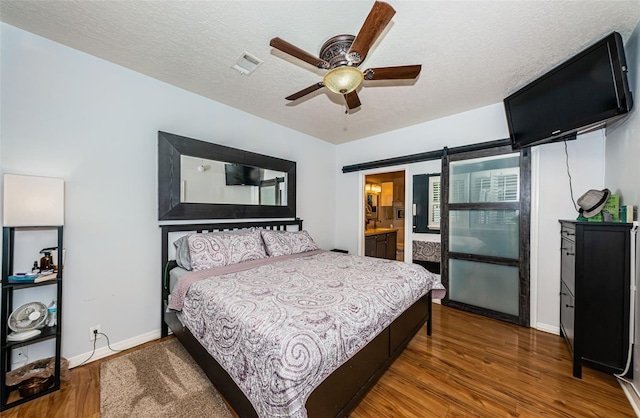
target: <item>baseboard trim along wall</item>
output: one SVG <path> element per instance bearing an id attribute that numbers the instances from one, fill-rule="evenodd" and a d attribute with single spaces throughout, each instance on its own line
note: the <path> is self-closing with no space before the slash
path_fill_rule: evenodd
<path id="1" fill-rule="evenodd" d="M 560 335 L 560 331 L 559 327 L 550 325 L 548 324 L 540 323 L 535 324 L 535 329 L 545 332 L 551 333 L 556 335 Z"/>
<path id="2" fill-rule="evenodd" d="M 618 381 L 629 401 L 636 414 L 636 415 L 640 417 L 640 398 L 637 393 L 635 389 L 631 386 L 633 384 L 620 379 Z"/>
<path id="3" fill-rule="evenodd" d="M 111 348 L 118 350 L 125 350 L 160 338 L 161 334 L 159 329 L 120 342 L 111 344 Z M 87 363 L 110 356 L 115 353 L 106 345 L 96 349 L 91 359 L 87 361 Z M 76 367 L 91 356 L 91 351 L 90 351 L 68 359 L 70 368 Z M 535 328 L 538 330 L 558 335 L 560 334 L 559 327 L 555 327 L 547 324 L 537 323 Z M 104 337 L 98 340 L 98 344 L 106 344 L 106 340 Z M 434 300 L 433 303 L 440 303 L 440 300 Z"/>
<path id="4" fill-rule="evenodd" d="M 159 329 L 116 343 L 111 343 L 111 348 L 118 350 L 124 350 L 161 338 L 161 333 L 160 329 Z M 103 335 L 102 338 L 98 339 L 97 344 L 105 344 L 105 346 L 96 349 L 91 359 L 86 362 L 89 363 L 99 359 L 107 357 L 115 353 L 106 346 L 107 340 Z M 79 365 L 90 357 L 93 350 L 68 359 L 69 361 L 69 369 Z"/>

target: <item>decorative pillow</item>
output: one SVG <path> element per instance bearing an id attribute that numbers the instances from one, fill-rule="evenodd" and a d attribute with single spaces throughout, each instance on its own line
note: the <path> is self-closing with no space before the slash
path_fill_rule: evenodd
<path id="1" fill-rule="evenodd" d="M 175 260 L 178 266 L 186 270 L 192 270 L 191 263 L 188 241 L 187 242 L 188 235 L 186 235 L 173 242 L 176 249 Z"/>
<path id="2" fill-rule="evenodd" d="M 259 231 L 241 232 L 219 232 L 188 235 L 188 244 L 190 252 L 191 262 L 192 269 L 196 271 L 259 259 L 266 257 L 265 249 Z"/>
<path id="3" fill-rule="evenodd" d="M 306 230 L 300 231 L 284 231 L 262 230 L 261 232 L 266 248 L 267 254 L 270 256 L 277 256 L 295 254 L 320 249 L 310 236 Z"/>

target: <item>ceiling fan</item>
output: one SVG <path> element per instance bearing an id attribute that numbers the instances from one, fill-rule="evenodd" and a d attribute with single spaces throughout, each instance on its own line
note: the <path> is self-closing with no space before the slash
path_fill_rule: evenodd
<path id="1" fill-rule="evenodd" d="M 334 93 L 343 95 L 349 110 L 359 107 L 361 103 L 356 90 L 364 80 L 388 80 L 415 79 L 421 71 L 421 65 L 417 65 L 371 68 L 362 71 L 357 68 L 365 59 L 371 47 L 395 14 L 395 10 L 389 4 L 376 0 L 357 36 L 344 34 L 331 37 L 321 48 L 319 58 L 277 37 L 270 40 L 270 46 L 319 68 L 329 70 L 322 81 L 288 96 L 286 100 L 296 100 L 325 86 Z"/>

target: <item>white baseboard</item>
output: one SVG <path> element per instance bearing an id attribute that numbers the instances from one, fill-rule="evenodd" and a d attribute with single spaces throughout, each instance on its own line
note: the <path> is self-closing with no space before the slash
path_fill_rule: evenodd
<path id="1" fill-rule="evenodd" d="M 111 343 L 111 348 L 118 350 L 125 350 L 145 343 L 160 338 L 162 332 L 158 329 L 117 343 Z M 106 345 L 96 349 L 92 357 L 91 355 L 91 351 L 68 359 L 69 361 L 69 369 L 77 366 L 85 361 L 91 356 L 91 358 L 86 362 L 89 363 L 116 353 L 108 348 Z M 107 344 L 107 339 L 103 337 L 98 339 L 98 344 Z"/>
<path id="2" fill-rule="evenodd" d="M 619 379 L 617 379 L 624 392 L 628 399 L 636 415 L 640 417 L 640 398 L 637 393 L 632 386 L 632 383 Z"/>
<path id="3" fill-rule="evenodd" d="M 545 332 L 551 333 L 556 335 L 560 335 L 560 331 L 559 327 L 550 325 L 548 324 L 540 323 L 535 324 L 535 329 Z"/>

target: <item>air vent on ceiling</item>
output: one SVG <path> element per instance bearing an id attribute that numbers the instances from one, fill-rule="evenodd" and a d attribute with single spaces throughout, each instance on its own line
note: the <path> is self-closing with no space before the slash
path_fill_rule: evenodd
<path id="1" fill-rule="evenodd" d="M 252 55 L 244 51 L 243 53 L 236 63 L 230 67 L 236 70 L 242 74 L 247 75 L 251 74 L 257 67 L 261 65 L 263 61 Z"/>

